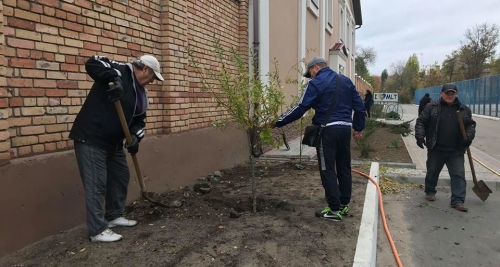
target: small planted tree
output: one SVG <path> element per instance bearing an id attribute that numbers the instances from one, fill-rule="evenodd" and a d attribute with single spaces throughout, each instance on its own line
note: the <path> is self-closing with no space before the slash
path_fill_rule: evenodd
<path id="1" fill-rule="evenodd" d="M 274 60 L 274 69 L 263 76 L 257 73 L 258 57 L 251 51 L 250 56 L 250 63 L 234 48 L 228 49 L 222 46 L 219 40 L 215 40 L 212 47 L 211 55 L 215 60 L 211 67 L 206 67 L 195 57 L 195 51 L 188 49 L 190 65 L 199 76 L 200 83 L 204 91 L 209 92 L 217 104 L 217 107 L 227 114 L 221 118 L 213 121 L 213 126 L 223 130 L 232 124 L 246 132 L 250 151 L 249 159 L 252 181 L 253 212 L 257 211 L 256 192 L 256 181 L 254 159 L 259 157 L 262 153 L 262 145 L 276 146 L 269 123 L 276 121 L 280 108 L 284 103 L 284 94 L 280 84 L 278 72 L 278 62 Z"/>

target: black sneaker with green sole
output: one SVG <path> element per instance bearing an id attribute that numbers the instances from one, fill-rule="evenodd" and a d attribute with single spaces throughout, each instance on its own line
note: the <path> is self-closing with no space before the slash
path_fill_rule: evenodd
<path id="1" fill-rule="evenodd" d="M 341 215 L 345 216 L 349 214 L 349 209 L 348 205 L 340 205 L 340 209 Z"/>
<path id="2" fill-rule="evenodd" d="M 316 217 L 327 219 L 335 221 L 341 221 L 342 219 L 342 215 L 340 211 L 333 211 L 328 207 L 327 207 L 322 210 L 315 213 Z"/>

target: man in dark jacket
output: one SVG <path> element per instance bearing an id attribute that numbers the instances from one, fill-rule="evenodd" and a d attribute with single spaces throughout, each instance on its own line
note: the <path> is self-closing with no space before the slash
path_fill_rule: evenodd
<path id="1" fill-rule="evenodd" d="M 418 115 L 420 115 L 424 109 L 426 105 L 432 101 L 432 100 L 427 92 L 421 99 L 419 103 Z"/>
<path id="2" fill-rule="evenodd" d="M 304 77 L 311 78 L 300 102 L 282 115 L 275 124 L 276 127 L 282 127 L 302 117 L 304 113 L 312 107 L 316 112 L 311 122 L 315 125 L 321 125 L 335 97 L 336 90 L 340 90 L 337 104 L 329 119 L 323 131 L 320 145 L 317 149 L 318 164 L 328 206 L 322 210 L 315 213 L 317 217 L 339 221 L 349 212 L 348 204 L 350 203 L 352 187 L 350 144 L 351 138 L 351 126 L 354 130 L 354 139 L 362 138 L 362 131 L 365 126 L 365 111 L 363 101 L 351 80 L 347 77 L 338 74 L 328 67 L 326 61 L 320 57 L 315 57 L 308 64 Z M 341 88 L 337 88 L 337 81 L 340 77 L 341 80 Z M 354 109 L 354 119 L 351 117 Z"/>
<path id="3" fill-rule="evenodd" d="M 475 136 L 475 130 L 476 124 L 472 117 L 472 112 L 468 107 L 460 103 L 457 97 L 457 87 L 453 84 L 444 84 L 441 90 L 440 99 L 427 105 L 417 120 L 415 128 L 415 136 L 417 141 L 417 145 L 423 149 L 425 145 L 428 149 L 427 172 L 425 180 L 425 198 L 429 201 L 435 201 L 436 188 L 439 175 L 445 163 L 451 179 L 451 189 L 452 193 L 450 206 L 460 211 L 466 211 L 468 210 L 464 205 L 466 194 L 466 186 L 464 160 L 464 154 L 467 147 L 470 146 Z M 462 116 L 468 139 L 464 140 L 459 127 L 458 116 Z"/>
<path id="4" fill-rule="evenodd" d="M 110 228 L 117 226 L 135 226 L 137 222 L 123 217 L 127 191 L 130 175 L 123 147 L 123 143 L 125 136 L 113 101 L 121 102 L 133 141 L 131 145 L 126 146 L 129 153 L 134 154 L 138 152 L 139 143 L 144 136 L 145 119 L 148 104 L 147 91 L 144 87 L 155 80 L 163 81 L 158 60 L 154 56 L 145 55 L 130 63 L 119 63 L 102 56 L 93 56 L 86 62 L 85 67 L 87 72 L 94 82 L 85 102 L 75 120 L 69 136 L 74 142 L 75 153 L 83 185 L 85 189 L 87 221 L 89 238 L 93 242 L 112 242 L 121 240 L 122 236 L 113 232 Z M 115 84 L 112 88 L 107 84 L 111 83 Z"/>

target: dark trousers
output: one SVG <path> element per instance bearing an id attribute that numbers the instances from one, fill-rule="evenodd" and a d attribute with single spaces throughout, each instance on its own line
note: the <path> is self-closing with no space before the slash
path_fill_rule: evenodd
<path id="1" fill-rule="evenodd" d="M 95 236 L 108 228 L 108 222 L 122 216 L 125 206 L 127 195 L 127 189 L 130 179 L 130 175 L 124 150 L 109 152 L 87 144 L 75 141 L 75 152 L 80 174 L 85 191 L 87 222 L 89 236 Z"/>
<path id="2" fill-rule="evenodd" d="M 322 184 L 325 190 L 325 196 L 329 207 L 334 211 L 340 211 L 340 204 L 345 205 L 349 204 L 351 198 L 352 186 L 351 161 L 350 147 L 351 135 L 351 128 L 342 128 L 326 127 L 323 131 L 320 147 L 317 150 L 317 154 L 318 162 Z"/>
<path id="3" fill-rule="evenodd" d="M 427 166 L 427 173 L 425 179 L 425 193 L 429 195 L 435 195 L 439 175 L 445 163 L 449 172 L 451 183 L 451 189 L 452 193 L 451 198 L 451 204 L 454 205 L 465 202 L 466 192 L 465 167 L 464 166 L 464 154 L 457 151 L 450 151 L 430 150 L 428 152 L 428 156 L 426 164 Z"/>

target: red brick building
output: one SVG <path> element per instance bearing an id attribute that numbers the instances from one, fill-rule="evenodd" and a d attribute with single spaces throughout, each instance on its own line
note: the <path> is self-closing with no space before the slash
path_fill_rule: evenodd
<path id="1" fill-rule="evenodd" d="M 84 63 L 93 54 L 105 55 L 114 60 L 128 62 L 145 53 L 155 55 L 161 63 L 165 82 L 148 86 L 149 106 L 147 122 L 147 136 L 138 155 L 149 191 L 164 191 L 189 182 L 204 174 L 242 162 L 247 158 L 246 133 L 234 129 L 224 132 L 208 127 L 215 117 L 222 115 L 208 94 L 202 92 L 188 66 L 187 46 L 191 47 L 205 67 L 211 67 L 213 60 L 208 53 L 214 34 L 227 47 L 237 47 L 245 51 L 248 46 L 248 1 L 222 0 L 190 1 L 130 0 L 104 1 L 72 0 L 39 0 L 35 1 L 15 0 L 0 0 L 0 121 L 0 187 L 3 192 L 0 196 L 1 214 L 13 214 L 8 220 L 0 219 L 0 255 L 47 236 L 83 223 L 85 219 L 83 192 L 72 148 L 73 143 L 67 138 L 72 124 L 93 82 L 85 72 Z M 139 189 L 132 177 L 130 199 L 137 198 Z"/>

